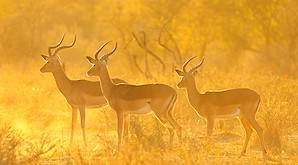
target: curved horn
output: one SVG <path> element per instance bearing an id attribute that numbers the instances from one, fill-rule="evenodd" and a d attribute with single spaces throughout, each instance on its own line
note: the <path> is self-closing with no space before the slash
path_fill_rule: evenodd
<path id="1" fill-rule="evenodd" d="M 95 59 L 98 59 L 98 55 L 101 51 L 107 44 L 111 42 L 112 41 L 107 41 L 109 42 L 104 43 L 97 51 L 95 54 Z"/>
<path id="2" fill-rule="evenodd" d="M 57 46 L 61 46 L 59 45 L 63 42 L 65 35 L 65 33 L 64 33 L 61 40 L 60 41 L 57 45 L 53 46 L 49 46 L 48 49 L 49 56 L 53 55 L 52 54 L 52 51 L 51 53 L 52 49 L 59 47 Z"/>
<path id="3" fill-rule="evenodd" d="M 107 60 L 108 57 L 114 53 L 117 48 L 117 41 L 114 48 L 111 52 L 110 52 L 104 55 L 99 59 L 101 60 Z"/>
<path id="4" fill-rule="evenodd" d="M 189 60 L 184 63 L 182 67 L 184 73 L 185 72 L 186 74 L 187 70 L 186 72 L 186 67 L 190 61 L 197 57 L 198 56 L 195 56 L 189 59 Z"/>
<path id="5" fill-rule="evenodd" d="M 189 71 L 190 73 L 194 71 L 200 67 L 203 63 L 204 62 L 204 58 L 203 56 L 199 64 L 193 68 Z"/>
<path id="6" fill-rule="evenodd" d="M 70 45 L 69 45 L 58 47 L 60 48 L 57 48 L 53 54 L 54 55 L 56 55 L 60 50 L 73 47 L 76 41 L 76 34 L 73 41 Z"/>

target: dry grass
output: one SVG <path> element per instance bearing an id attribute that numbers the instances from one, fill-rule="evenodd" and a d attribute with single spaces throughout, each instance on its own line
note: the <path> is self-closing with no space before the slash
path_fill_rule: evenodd
<path id="1" fill-rule="evenodd" d="M 63 97 L 58 91 L 51 75 L 41 75 L 38 71 L 38 65 L 32 64 L 30 68 L 20 72 L 10 66 L 2 66 L 0 72 L 1 77 L 0 92 L 0 164 L 113 164 L 196 164 L 200 163 L 205 164 L 263 164 L 262 154 L 255 133 L 249 145 L 247 156 L 240 159 L 238 157 L 240 153 L 244 139 L 244 131 L 237 120 L 227 121 L 223 128 L 216 127 L 213 139 L 205 139 L 205 130 L 206 124 L 193 111 L 188 104 L 184 91 L 177 90 L 179 97 L 173 114 L 183 129 L 183 143 L 179 144 L 177 138 L 173 147 L 169 147 L 168 140 L 170 134 L 157 122 L 153 116 L 132 117 L 129 137 L 125 138 L 129 141 L 124 145 L 123 150 L 116 156 L 117 141 L 115 113 L 108 108 L 87 110 L 87 123 L 88 147 L 83 146 L 79 126 L 77 130 L 74 146 L 69 146 L 70 122 L 70 109 Z M 298 119 L 298 80 L 276 76 L 266 72 L 243 74 L 244 72 L 236 71 L 227 73 L 206 67 L 197 78 L 198 87 L 203 92 L 207 90 L 240 87 L 248 87 L 254 89 L 260 93 L 262 98 L 261 106 L 257 115 L 257 119 L 265 130 L 265 139 L 269 154 L 276 160 L 269 163 L 278 163 L 293 164 L 298 161 L 297 152 L 298 135 L 297 131 Z M 116 75 L 124 75 L 123 78 L 132 82 L 140 83 L 150 81 L 141 78 L 137 79 L 132 75 L 126 74 L 113 70 L 112 73 Z M 159 76 L 159 81 L 174 86 L 178 79 L 173 73 L 165 76 Z M 84 70 L 77 69 L 69 73 L 69 75 L 81 73 L 78 77 L 82 77 Z"/>

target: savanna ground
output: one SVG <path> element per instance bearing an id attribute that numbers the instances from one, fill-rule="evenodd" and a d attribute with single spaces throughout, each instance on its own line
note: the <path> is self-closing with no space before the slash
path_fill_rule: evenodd
<path id="1" fill-rule="evenodd" d="M 206 139 L 206 123 L 196 115 L 189 105 L 185 95 L 185 91 L 177 90 L 179 96 L 174 112 L 175 118 L 183 128 L 183 141 L 180 145 L 176 137 L 173 147 L 169 147 L 168 141 L 169 135 L 166 129 L 162 127 L 153 115 L 133 116 L 130 125 L 130 134 L 122 152 L 117 157 L 115 154 L 117 146 L 116 119 L 115 113 L 108 107 L 87 110 L 86 122 L 88 146 L 84 147 L 78 122 L 74 145 L 70 146 L 69 142 L 71 115 L 71 111 L 64 98 L 58 91 L 51 74 L 42 75 L 38 71 L 39 65 L 33 63 L 31 68 L 21 73 L 8 69 L 12 66 L 1 66 L 1 89 L 0 119 L 1 123 L 0 140 L 0 157 L 1 163 L 33 163 L 52 164 L 56 163 L 99 164 L 150 164 L 154 163 L 161 164 L 185 164 L 210 163 L 214 164 L 231 163 L 248 164 L 263 163 L 262 154 L 258 140 L 254 132 L 247 151 L 247 156 L 238 159 L 244 140 L 244 130 L 237 119 L 225 121 L 223 126 L 217 125 L 211 139 Z M 258 73 L 247 75 L 237 71 L 225 73 L 205 67 L 197 77 L 197 84 L 201 92 L 211 89 L 222 89 L 219 87 L 249 87 L 259 92 L 262 98 L 261 106 L 257 114 L 257 119 L 264 129 L 265 141 L 270 156 L 276 161 L 271 163 L 295 164 L 298 160 L 297 153 L 298 148 L 297 120 L 297 105 L 298 81 L 284 77 L 275 76 L 269 73 Z M 160 82 L 170 84 L 174 87 L 178 80 L 178 76 L 170 76 L 160 77 Z M 80 73 L 84 77 L 83 69 L 75 69 L 67 74 Z M 129 78 L 129 81 L 141 83 L 147 82 L 147 80 Z M 87 61 L 83 68 L 88 68 Z M 117 68 L 111 64 L 110 68 Z M 127 74 L 120 77 L 125 78 Z"/>
<path id="2" fill-rule="evenodd" d="M 298 78 L 298 2 L 294 0 L 161 0 L 107 0 L 93 1 L 47 0 L 40 1 L 32 0 L 0 0 L 0 164 L 261 164 L 265 163 L 280 164 L 298 164 Z M 51 74 L 41 74 L 39 70 L 45 62 L 39 55 L 46 54 L 48 46 L 56 44 L 65 32 L 65 44 L 71 42 L 73 35 L 77 34 L 77 42 L 73 48 L 59 52 L 62 60 L 65 64 L 67 76 L 72 79 L 88 79 L 94 81 L 98 78 L 88 78 L 85 73 L 90 67 L 85 56 L 92 56 L 99 45 L 108 40 L 117 41 L 119 46 L 107 65 L 113 78 L 117 77 L 134 84 L 155 83 L 165 83 L 177 89 L 178 97 L 173 116 L 183 128 L 183 140 L 180 145 L 176 136 L 173 147 L 169 146 L 169 132 L 151 115 L 131 116 L 129 135 L 122 151 L 117 154 L 116 114 L 109 107 L 90 109 L 86 111 L 86 128 L 88 147 L 84 146 L 78 119 L 74 144 L 70 147 L 69 140 L 71 125 L 71 109 L 62 95 L 58 90 Z M 258 139 L 254 131 L 248 147 L 246 156 L 239 158 L 245 136 L 245 131 L 237 119 L 223 121 L 223 126 L 217 122 L 211 138 L 206 138 L 206 122 L 198 117 L 187 101 L 186 91 L 176 88 L 179 78 L 174 71 L 174 67 L 181 67 L 184 61 L 195 55 L 200 57 L 205 55 L 205 62 L 196 77 L 196 83 L 200 92 L 231 88 L 246 87 L 257 91 L 261 96 L 261 105 L 255 117 L 264 130 L 265 144 L 271 159 L 264 162 Z M 191 66 L 195 65 L 197 59 L 192 62 Z M 107 51 L 113 46 L 108 46 Z"/>

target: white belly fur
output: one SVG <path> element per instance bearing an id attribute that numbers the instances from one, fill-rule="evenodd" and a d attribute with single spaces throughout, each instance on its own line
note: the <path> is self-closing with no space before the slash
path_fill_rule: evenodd
<path id="1" fill-rule="evenodd" d="M 236 118 L 240 116 L 240 109 L 238 108 L 233 112 L 235 113 L 223 115 L 217 115 L 216 118 L 223 119 L 232 118 Z"/>
<path id="2" fill-rule="evenodd" d="M 144 104 L 146 105 L 141 108 L 134 110 L 130 110 L 129 113 L 134 114 L 146 114 L 150 112 L 152 112 L 152 110 L 149 104 Z"/>

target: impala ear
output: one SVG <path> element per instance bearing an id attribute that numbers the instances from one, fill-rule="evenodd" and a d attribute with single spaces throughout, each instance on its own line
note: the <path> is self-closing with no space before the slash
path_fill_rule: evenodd
<path id="1" fill-rule="evenodd" d="M 44 60 L 48 61 L 49 57 L 45 55 L 41 55 Z"/>
<path id="2" fill-rule="evenodd" d="M 176 73 L 180 76 L 184 76 L 185 75 L 184 72 L 178 69 L 175 69 Z"/>
<path id="3" fill-rule="evenodd" d="M 86 56 L 86 57 L 89 62 L 89 63 L 94 64 L 96 63 L 96 60 L 89 56 Z"/>

